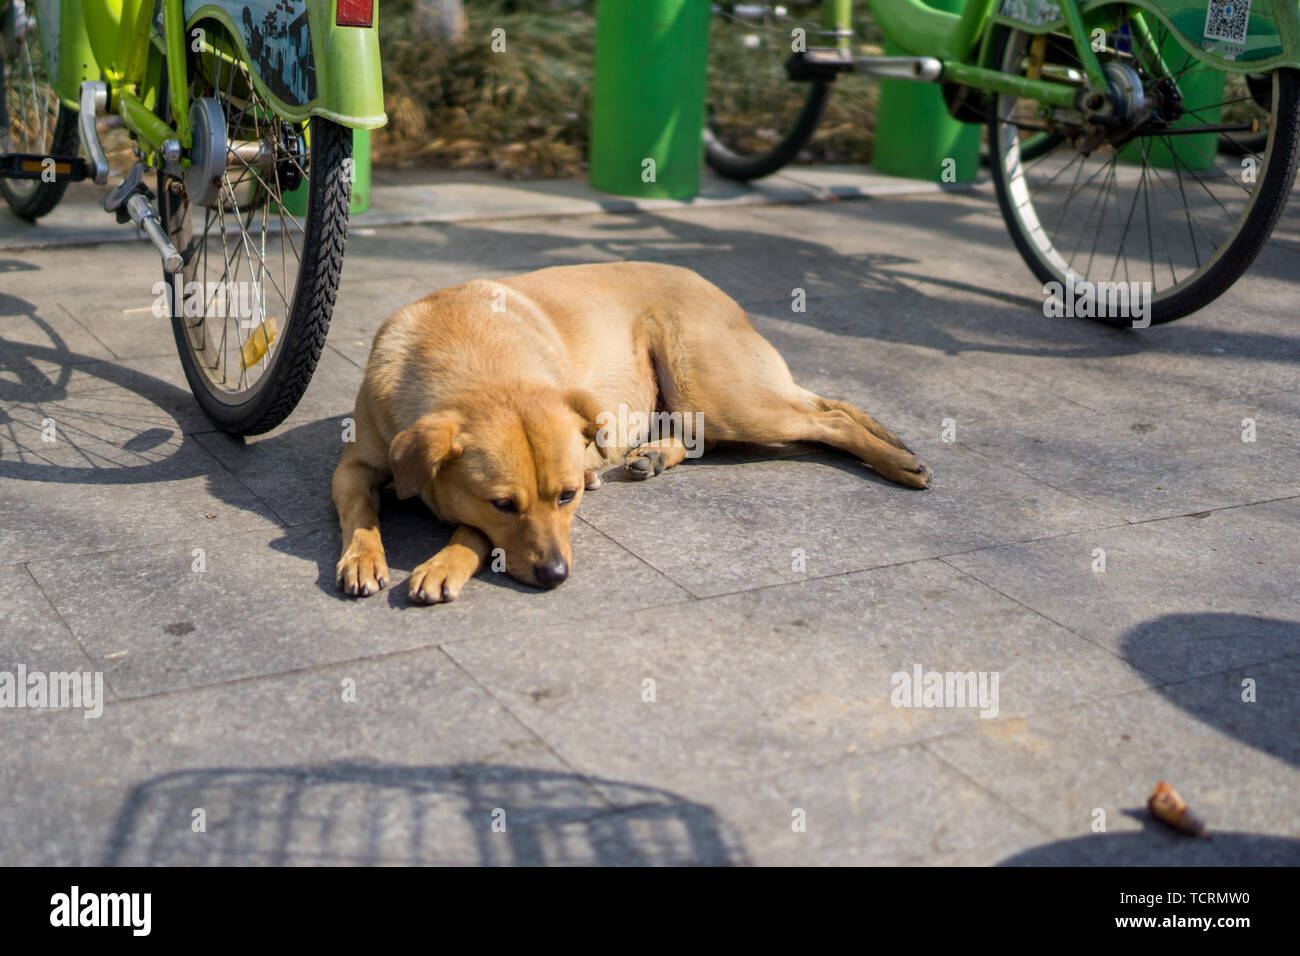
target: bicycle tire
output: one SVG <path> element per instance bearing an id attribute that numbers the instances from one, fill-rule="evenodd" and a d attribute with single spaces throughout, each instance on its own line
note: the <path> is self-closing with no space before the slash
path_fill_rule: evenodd
<path id="1" fill-rule="evenodd" d="M 340 279 L 346 242 L 351 186 L 344 162 L 352 153 L 352 130 L 318 117 L 311 119 L 311 173 L 303 252 L 292 305 L 280 346 L 255 395 L 245 402 L 233 405 L 218 399 L 199 369 L 186 331 L 182 304 L 177 305 L 175 288 L 168 284 L 173 331 L 187 381 L 204 413 L 221 430 L 239 436 L 257 435 L 275 428 L 289 416 L 307 389 L 325 344 Z M 165 227 L 182 250 L 188 245 L 189 203 L 184 202 L 184 225 L 177 229 L 177 204 L 164 198 L 161 213 Z M 169 196 L 171 192 L 160 181 L 160 195 Z"/>
<path id="2" fill-rule="evenodd" d="M 286 324 L 271 366 L 264 374 L 250 398 L 239 403 L 223 400 L 200 369 L 185 325 L 184 304 L 171 278 L 164 272 L 173 335 L 186 379 L 203 413 L 221 430 L 236 436 L 260 435 L 278 426 L 292 413 L 308 387 L 324 347 L 340 281 L 348 231 L 351 195 L 352 129 L 315 116 L 310 121 L 310 148 L 307 208 L 301 260 Z M 157 176 L 159 214 L 164 228 L 186 261 L 181 274 L 187 283 L 193 279 L 199 261 L 191 224 L 191 207 L 181 182 L 161 172 Z M 159 115 L 170 121 L 168 97 L 162 96 L 158 108 Z M 159 87 L 166 90 L 166 66 Z"/>
<path id="3" fill-rule="evenodd" d="M 27 221 L 34 221 L 50 213 L 62 199 L 68 186 L 68 181 L 45 182 L 20 179 L 16 182 L 36 183 L 34 187 L 25 192 L 14 188 L 13 181 L 0 177 L 0 192 L 14 214 Z M 59 156 L 76 156 L 80 149 L 78 126 L 78 111 L 61 103 L 54 131 L 48 150 L 49 154 Z"/>
<path id="4" fill-rule="evenodd" d="M 1285 67 L 1276 71 L 1278 108 L 1273 110 L 1272 149 L 1247 212 L 1238 221 L 1232 237 L 1219 248 L 1206 268 L 1188 282 L 1173 286 L 1168 293 L 1155 297 L 1150 304 L 1150 325 L 1165 324 L 1201 309 L 1224 293 L 1244 274 L 1266 244 L 1286 204 L 1296 173 L 1300 150 L 1300 71 Z M 1050 268 L 1030 236 L 1026 235 L 1010 192 L 1005 161 L 1000 157 L 989 165 L 1000 209 L 1019 254 L 1037 278 L 1044 283 L 1059 282 L 1062 276 Z M 994 62 L 1003 63 L 1007 45 L 1014 31 L 1003 27 L 996 41 Z M 990 153 L 996 152 L 1000 122 L 995 109 L 988 126 Z M 1130 319 L 1120 316 L 1093 316 L 1091 320 L 1117 327 L 1131 327 Z"/>
<path id="5" fill-rule="evenodd" d="M 831 83 L 812 83 L 807 97 L 793 127 L 773 148 L 765 152 L 752 155 L 744 155 L 727 148 L 706 125 L 704 132 L 705 158 L 709 167 L 725 178 L 745 182 L 775 173 L 794 160 L 808 144 L 815 133 L 830 95 Z"/>

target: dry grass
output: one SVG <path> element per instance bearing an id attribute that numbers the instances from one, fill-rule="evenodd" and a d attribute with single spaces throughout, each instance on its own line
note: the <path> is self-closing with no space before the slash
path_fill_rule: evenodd
<path id="1" fill-rule="evenodd" d="M 557 0 L 467 0 L 468 30 L 465 45 L 453 50 L 434 40 L 410 36 L 410 0 L 385 1 L 380 27 L 388 126 L 375 134 L 374 159 L 377 165 L 488 169 L 513 179 L 579 175 L 586 169 L 595 34 L 594 3 Z M 851 78 L 840 79 L 817 133 L 801 162 L 864 162 L 869 156 L 875 119 L 876 85 Z M 716 47 L 711 50 L 710 97 L 726 101 L 727 114 L 760 129 L 774 120 L 757 105 L 750 114 L 738 108 L 732 96 L 748 88 L 742 69 L 733 71 Z M 492 51 L 492 30 L 505 29 L 506 52 Z M 864 11 L 860 19 L 860 41 L 877 39 Z M 716 78 L 734 74 L 733 90 Z"/>
<path id="2" fill-rule="evenodd" d="M 594 56 L 594 21 L 589 10 L 557 11 L 509 10 L 503 3 L 467 3 L 469 27 L 464 45 L 455 50 L 433 40 L 409 36 L 409 3 L 386 4 L 381 29 L 386 106 L 390 124 L 374 136 L 375 163 L 400 166 L 430 164 L 454 168 L 486 168 L 514 179 L 572 175 L 584 169 L 588 130 L 591 73 Z M 505 30 L 505 52 L 492 51 L 492 31 L 499 26 Z"/>

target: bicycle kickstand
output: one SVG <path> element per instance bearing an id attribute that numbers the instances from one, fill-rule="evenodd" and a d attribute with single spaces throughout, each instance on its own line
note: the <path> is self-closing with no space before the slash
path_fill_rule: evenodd
<path id="1" fill-rule="evenodd" d="M 143 183 L 144 168 L 142 163 L 136 162 L 123 180 L 103 200 L 105 211 L 114 212 L 119 223 L 133 222 L 141 229 L 160 254 L 164 270 L 167 274 L 173 274 L 181 269 L 184 263 L 182 257 L 171 242 L 163 228 L 158 214 L 153 203 L 154 195 Z"/>

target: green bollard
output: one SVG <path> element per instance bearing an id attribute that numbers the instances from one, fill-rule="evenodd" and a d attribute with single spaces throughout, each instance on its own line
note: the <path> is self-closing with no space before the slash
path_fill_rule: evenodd
<path id="1" fill-rule="evenodd" d="M 711 0 L 598 0 L 590 150 L 590 183 L 596 188 L 612 194 L 644 198 L 691 198 L 699 189 Z"/>
<path id="2" fill-rule="evenodd" d="M 934 182 L 969 182 L 975 179 L 979 169 L 981 125 L 960 122 L 949 115 L 939 85 L 901 80 L 881 80 L 873 150 L 872 165 L 878 172 Z M 965 0 L 925 0 L 926 5 L 942 11 L 960 13 Z M 906 55 L 906 51 L 886 41 L 884 55 Z"/>
<path id="3" fill-rule="evenodd" d="M 1175 168 L 1198 171 L 1213 167 L 1218 150 L 1218 134 L 1214 132 L 1171 136 L 1164 139 L 1157 137 L 1144 137 L 1129 144 L 1120 150 L 1120 160 L 1132 163 L 1142 163 L 1144 148 L 1147 161 L 1155 168 Z M 1225 74 L 1216 70 L 1197 68 L 1188 70 L 1177 80 L 1184 107 L 1189 111 L 1173 123 L 1172 127 L 1213 125 L 1221 122 L 1221 105 L 1224 99 Z M 1172 71 L 1187 60 L 1187 54 L 1172 37 L 1166 36 L 1160 47 L 1161 56 Z M 1197 110 L 1196 116 L 1189 110 Z"/>
<path id="4" fill-rule="evenodd" d="M 353 129 L 353 179 L 349 211 L 353 214 L 364 212 L 370 208 L 371 155 L 371 130 Z M 284 210 L 299 218 L 306 215 L 308 186 L 305 182 L 296 189 L 283 195 L 282 204 Z"/>

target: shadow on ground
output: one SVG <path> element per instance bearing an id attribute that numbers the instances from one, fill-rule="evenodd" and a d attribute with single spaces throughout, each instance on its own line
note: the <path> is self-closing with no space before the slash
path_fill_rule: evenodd
<path id="1" fill-rule="evenodd" d="M 438 251 L 465 259 L 465 269 L 484 248 L 497 260 L 505 249 L 514 260 L 496 267 L 497 272 L 599 260 L 646 260 L 688 266 L 716 284 L 754 314 L 768 315 L 837 335 L 916 346 L 953 355 L 971 352 L 1031 357 L 1104 358 L 1151 352 L 1187 355 L 1230 355 L 1237 359 L 1300 362 L 1300 338 L 1255 330 L 1209 328 L 1186 322 L 1134 332 L 1082 319 L 1044 318 L 1042 288 L 1017 259 L 1011 267 L 1019 273 L 990 275 L 982 262 L 954 272 L 970 279 L 936 276 L 925 262 L 930 250 L 840 253 L 830 244 L 788 232 L 756 238 L 754 231 L 716 227 L 695 216 L 640 212 L 633 215 L 603 217 L 571 236 L 500 223 L 438 224 Z M 863 234 L 933 222 L 935 235 L 959 249 L 969 243 L 1011 249 L 1010 239 L 993 203 L 972 205 L 949 197 L 892 202 L 824 203 L 809 207 L 810 228 L 825 228 L 826 217 L 840 220 L 842 230 Z M 365 251 L 388 261 L 428 261 L 429 246 L 404 236 L 380 236 L 368 239 Z M 1264 254 L 1247 275 L 1288 279 L 1295 271 L 1290 256 Z M 809 304 L 804 312 L 791 311 L 793 288 L 803 288 Z M 937 287 L 966 297 L 958 304 L 932 293 Z M 834 303 L 834 308 L 813 307 L 816 302 Z"/>
<path id="2" fill-rule="evenodd" d="M 1103 833 L 1043 845 L 1001 861 L 1001 866 L 1075 865 L 1082 854 L 1091 861 L 1111 865 L 1275 865 L 1300 866 L 1300 839 L 1255 833 L 1215 831 L 1213 819 L 1207 820 L 1208 841 L 1181 835 L 1154 821 L 1144 805 L 1123 809 L 1124 814 L 1142 823 L 1141 832 Z M 1162 684 L 1154 689 L 1196 719 L 1250 747 L 1300 767 L 1300 741 L 1296 734 L 1296 703 L 1284 700 L 1271 704 L 1243 702 L 1240 682 L 1253 668 L 1233 668 L 1220 685 L 1199 680 Z M 1225 637 L 1274 649 L 1273 659 L 1300 652 L 1300 623 L 1231 613 L 1184 613 L 1160 616 L 1131 629 L 1121 641 L 1125 660 L 1147 673 L 1175 655 L 1193 653 L 1198 645 L 1222 646 Z M 1195 793 L 1182 794 L 1196 813 Z M 1259 694 L 1276 693 L 1276 688 L 1264 688 Z M 1144 787 L 1154 786 L 1155 780 L 1142 782 Z"/>
<path id="3" fill-rule="evenodd" d="M 743 865 L 749 862 L 738 841 L 724 832 L 711 808 L 658 789 L 564 773 L 509 766 L 469 764 L 423 767 L 341 762 L 321 765 L 262 768 L 216 768 L 165 774 L 139 785 L 125 801 L 109 839 L 104 865 L 643 865 Z M 195 832 L 200 818 L 206 830 Z"/>

